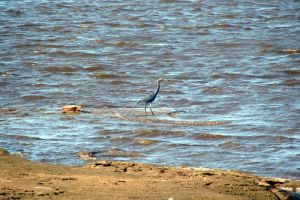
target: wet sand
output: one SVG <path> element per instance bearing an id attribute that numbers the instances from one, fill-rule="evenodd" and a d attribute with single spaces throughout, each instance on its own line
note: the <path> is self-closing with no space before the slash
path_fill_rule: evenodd
<path id="1" fill-rule="evenodd" d="M 82 167 L 76 167 L 32 162 L 16 155 L 9 155 L 2 149 L 0 153 L 0 199 L 105 199 L 213 199 L 224 199 L 228 200 L 235 199 L 267 199 L 271 200 L 284 199 L 297 199 L 296 193 L 291 193 L 284 192 L 279 188 L 285 188 L 288 190 L 298 190 L 300 186 L 300 182 L 287 180 L 264 178 L 251 175 L 243 172 L 192 168 L 157 166 L 145 164 L 122 162 L 101 161 Z"/>

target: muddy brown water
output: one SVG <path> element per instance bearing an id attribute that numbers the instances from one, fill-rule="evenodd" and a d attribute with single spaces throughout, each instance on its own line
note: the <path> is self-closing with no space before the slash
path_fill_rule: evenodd
<path id="1" fill-rule="evenodd" d="M 85 162 L 75 157 L 78 151 L 96 151 L 99 159 L 121 160 L 161 164 L 245 170 L 259 175 L 300 179 L 300 79 L 299 75 L 300 55 L 299 21 L 300 17 L 300 1 L 188 1 L 173 0 L 169 1 L 95 1 L 91 0 L 79 1 L 11 1 L 5 0 L 0 3 L 0 145 L 10 152 L 24 154 L 31 160 L 72 165 L 79 165 Z M 153 106 L 154 116 L 149 112 L 146 116 L 136 102 L 155 87 L 154 82 L 159 76 L 170 80 L 162 83 L 161 91 Z M 84 112 L 78 115 L 61 115 L 58 108 L 67 104 L 81 105 Z"/>

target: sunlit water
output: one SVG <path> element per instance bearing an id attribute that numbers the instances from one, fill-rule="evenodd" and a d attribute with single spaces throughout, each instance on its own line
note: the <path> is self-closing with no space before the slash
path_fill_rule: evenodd
<path id="1" fill-rule="evenodd" d="M 0 146 L 11 152 L 24 154 L 31 160 L 72 165 L 85 164 L 75 155 L 80 151 L 96 151 L 98 159 L 124 160 L 177 166 L 181 165 L 203 167 L 244 170 L 260 175 L 300 179 L 300 173 L 300 49 L 300 1 L 181 1 L 177 0 L 145 1 L 48 1 L 7 1 L 0 1 L 0 93 Z M 143 107 L 135 103 L 149 92 L 155 89 L 155 81 L 162 76 L 170 81 L 162 83 L 161 90 L 153 106 L 154 115 L 143 113 Z M 83 112 L 78 115 L 65 115 L 60 113 L 60 107 L 69 104 L 81 105 Z M 200 124 L 186 124 L 182 122 L 199 122 Z M 205 122 L 218 122 L 213 125 Z"/>

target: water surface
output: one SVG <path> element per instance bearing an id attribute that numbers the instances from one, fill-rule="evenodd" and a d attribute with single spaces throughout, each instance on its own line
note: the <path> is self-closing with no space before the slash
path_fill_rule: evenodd
<path id="1" fill-rule="evenodd" d="M 299 33 L 300 1 L 268 1 L 264 2 L 248 1 L 184 1 L 174 0 L 146 1 L 48 1 L 0 1 L 0 107 L 17 109 L 0 112 L 0 145 L 11 152 L 24 154 L 31 160 L 72 165 L 77 165 L 85 163 L 76 157 L 78 151 L 98 151 L 97 158 L 143 162 L 178 166 L 183 165 L 216 168 L 245 170 L 259 175 L 300 179 L 300 102 L 299 98 L 300 86 L 300 44 Z M 171 81 L 163 83 L 158 97 L 153 105 L 156 115 L 144 114 L 142 107 L 137 107 L 136 102 L 155 87 L 155 82 L 161 76 Z M 65 104 L 82 105 L 85 111 L 78 115 L 62 115 L 58 109 Z M 182 122 L 221 122 L 217 124 L 190 125 Z M 176 112 L 168 116 L 167 112 Z"/>

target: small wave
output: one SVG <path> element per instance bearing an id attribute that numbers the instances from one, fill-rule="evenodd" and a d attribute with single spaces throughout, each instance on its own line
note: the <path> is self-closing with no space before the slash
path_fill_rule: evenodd
<path id="1" fill-rule="evenodd" d="M 157 119 L 151 118 L 153 119 L 145 118 L 135 118 L 122 116 L 118 115 L 115 115 L 110 117 L 115 118 L 121 120 L 136 122 L 153 123 L 172 124 L 176 125 L 193 126 L 209 126 L 220 125 L 228 123 L 229 122 L 221 121 L 181 121 L 169 120 Z"/>
<path id="2" fill-rule="evenodd" d="M 9 9 L 5 12 L 7 13 L 11 16 L 14 17 L 18 17 L 22 15 L 24 13 L 20 10 L 16 9 Z"/>
<path id="3" fill-rule="evenodd" d="M 115 79 L 128 78 L 128 76 L 124 76 L 113 74 L 93 74 L 89 76 L 91 76 L 91 77 L 99 79 Z"/>
<path id="4" fill-rule="evenodd" d="M 65 48 L 67 47 L 63 45 L 53 44 L 46 44 L 41 43 L 34 45 L 38 48 Z"/>
<path id="5" fill-rule="evenodd" d="M 240 147 L 240 145 L 241 144 L 237 143 L 231 141 L 227 141 L 225 142 L 218 145 L 218 146 L 226 149 L 230 149 Z"/>
<path id="6" fill-rule="evenodd" d="M 282 85 L 291 86 L 300 85 L 300 80 L 294 79 L 288 79 L 290 80 L 286 80 L 281 83 Z"/>
<path id="7" fill-rule="evenodd" d="M 46 99 L 46 97 L 41 95 L 24 95 L 26 96 L 22 96 L 21 98 L 28 101 L 34 101 L 39 100 Z"/>
<path id="8" fill-rule="evenodd" d="M 47 53 L 53 56 L 57 56 L 72 57 L 94 57 L 98 56 L 95 54 L 84 52 L 74 52 L 58 51 L 55 51 Z"/>
<path id="9" fill-rule="evenodd" d="M 159 136 L 163 136 L 161 135 L 165 136 L 167 135 L 170 136 L 184 136 L 185 134 L 184 132 L 180 131 L 169 131 L 153 130 L 139 130 L 132 132 L 141 136 L 154 137 Z"/>
<path id="10" fill-rule="evenodd" d="M 199 134 L 193 135 L 193 138 L 201 140 L 221 140 L 226 138 L 230 138 L 231 136 L 220 135 L 216 134 L 200 133 Z"/>
<path id="11" fill-rule="evenodd" d="M 32 136 L 18 135 L 14 135 L 4 134 L 0 133 L 0 137 L 2 138 L 9 139 L 13 139 L 22 141 L 37 140 L 43 140 L 43 139 L 38 137 Z"/>
<path id="12" fill-rule="evenodd" d="M 129 143 L 133 142 L 133 139 L 132 138 L 124 137 L 112 137 L 111 140 L 113 142 L 125 143 Z"/>
<path id="13" fill-rule="evenodd" d="M 112 81 L 111 84 L 114 85 L 120 85 L 124 83 L 125 82 L 118 80 L 114 80 L 116 81 Z"/>
<path id="14" fill-rule="evenodd" d="M 246 141 L 261 140 L 259 141 L 264 140 L 271 142 L 280 142 L 278 143 L 285 142 L 293 142 L 300 141 L 296 138 L 288 137 L 281 135 L 274 136 L 272 135 L 263 135 L 259 136 L 236 136 L 236 138 L 241 139 L 248 140 Z"/>
<path id="15" fill-rule="evenodd" d="M 300 75 L 300 70 L 284 70 L 283 72 L 286 74 L 291 75 Z"/>
<path id="16" fill-rule="evenodd" d="M 105 69 L 103 67 L 99 66 L 93 66 L 89 67 L 83 69 L 90 72 L 92 72 L 99 71 Z"/>
<path id="17" fill-rule="evenodd" d="M 235 26 L 231 24 L 225 23 L 221 23 L 214 25 L 214 27 L 222 29 L 235 28 Z"/>
<path id="18" fill-rule="evenodd" d="M 125 151 L 118 148 L 112 148 L 114 147 L 106 149 L 105 149 L 101 151 L 101 157 L 130 157 L 137 157 L 141 155 L 138 152 L 134 151 Z"/>
<path id="19" fill-rule="evenodd" d="M 78 69 L 77 68 L 67 67 L 69 66 L 65 66 L 63 67 L 47 67 L 44 69 L 46 72 L 55 73 L 72 73 L 78 71 Z"/>
<path id="20" fill-rule="evenodd" d="M 212 87 L 207 87 L 202 90 L 203 94 L 204 93 L 210 94 L 217 95 L 224 93 L 224 89 L 216 86 L 210 86 Z"/>
<path id="21" fill-rule="evenodd" d="M 134 47 L 138 46 L 138 45 L 132 42 L 124 41 L 118 41 L 112 44 L 117 47 Z"/>

